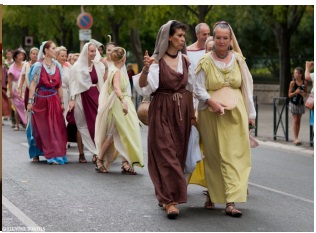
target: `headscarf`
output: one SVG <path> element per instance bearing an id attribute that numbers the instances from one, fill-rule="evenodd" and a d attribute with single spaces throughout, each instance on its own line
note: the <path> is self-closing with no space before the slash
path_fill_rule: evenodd
<path id="1" fill-rule="evenodd" d="M 70 74 L 70 91 L 71 95 L 74 95 L 79 94 L 89 89 L 92 85 L 88 64 L 88 49 L 90 44 L 96 45 L 95 44 L 91 42 L 87 42 L 83 47 L 78 59 L 71 69 Z M 96 50 L 96 54 L 95 58 L 92 61 L 96 70 L 98 78 L 98 82 L 97 86 L 100 91 L 104 82 L 104 78 L 103 80 L 105 69 L 104 65 L 100 60 L 101 56 L 98 50 Z"/>
<path id="2" fill-rule="evenodd" d="M 48 41 L 43 41 L 40 47 L 37 60 L 39 61 L 44 58 L 44 56 L 43 49 L 45 45 Z"/>
<path id="3" fill-rule="evenodd" d="M 167 50 L 169 45 L 169 33 L 171 25 L 174 21 L 179 22 L 175 20 L 169 20 L 166 24 L 162 25 L 157 35 L 156 40 L 154 52 L 153 56 L 157 62 L 161 59 Z M 186 54 L 186 47 L 185 45 L 181 51 L 184 54 Z"/>
<path id="4" fill-rule="evenodd" d="M 94 39 L 90 39 L 89 43 L 90 42 L 91 42 L 95 44 L 97 48 L 102 47 L 104 48 L 102 49 L 105 49 L 104 45 L 96 40 Z"/>
<path id="5" fill-rule="evenodd" d="M 232 39 L 231 43 L 234 51 L 235 51 L 241 54 L 242 55 L 243 55 L 238 43 L 238 42 L 233 31 L 232 27 L 231 27 L 229 23 L 228 25 L 231 31 L 232 37 Z"/>

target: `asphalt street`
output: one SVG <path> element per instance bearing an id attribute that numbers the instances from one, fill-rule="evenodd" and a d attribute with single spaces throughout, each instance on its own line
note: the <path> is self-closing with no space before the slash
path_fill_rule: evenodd
<path id="1" fill-rule="evenodd" d="M 53 232 L 66 232 L 75 231 L 88 232 L 92 231 L 121 232 L 141 232 L 145 231 L 156 232 L 178 232 L 183 231 L 210 232 L 214 231 L 221 232 L 267 232 L 294 232 L 301 231 L 305 232 L 314 231 L 314 158 L 310 150 L 297 152 L 290 147 L 275 144 L 263 143 L 258 147 L 252 150 L 252 169 L 249 182 L 249 195 L 246 203 L 238 203 L 237 207 L 243 212 L 243 216 L 237 219 L 224 215 L 224 205 L 216 204 L 216 210 L 207 210 L 203 208 L 205 198 L 202 193 L 204 188 L 194 185 L 188 185 L 188 203 L 179 206 L 181 216 L 176 220 L 168 220 L 164 211 L 157 204 L 152 183 L 148 174 L 147 166 L 140 168 L 136 167 L 138 175 L 134 176 L 120 174 L 121 158 L 115 161 L 108 174 L 95 173 L 94 166 L 91 162 L 92 155 L 86 152 L 87 164 L 79 164 L 77 146 L 73 142 L 67 152 L 69 164 L 65 165 L 48 165 L 45 161 L 35 164 L 31 162 L 28 156 L 28 148 L 24 129 L 16 132 L 11 129 L 9 121 L 5 121 L 2 130 L 2 156 L 3 160 L 2 203 L 2 231 L 30 231 L 39 230 Z M 147 128 L 143 126 L 142 135 L 145 165 L 147 165 Z"/>

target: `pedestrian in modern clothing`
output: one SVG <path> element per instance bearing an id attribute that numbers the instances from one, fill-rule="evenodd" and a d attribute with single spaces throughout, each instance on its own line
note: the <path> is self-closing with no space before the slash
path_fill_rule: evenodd
<path id="1" fill-rule="evenodd" d="M 52 41 L 44 41 L 41 45 L 38 56 L 38 61 L 32 66 L 28 76 L 30 85 L 29 92 L 29 98 L 27 107 L 28 111 L 31 111 L 31 122 L 29 122 L 36 143 L 36 147 L 43 152 L 48 164 L 60 165 L 68 163 L 66 155 L 66 146 L 67 140 L 66 127 L 63 115 L 64 108 L 62 84 L 62 73 L 60 64 L 56 60 L 56 44 Z M 30 157 L 38 156 L 38 154 L 30 154 Z M 29 147 L 33 147 L 32 143 Z"/>
<path id="2" fill-rule="evenodd" d="M 18 93 L 18 83 L 22 69 L 24 61 L 26 58 L 26 52 L 22 49 L 18 49 L 14 51 L 13 56 L 14 63 L 11 65 L 8 71 L 8 88 L 10 93 L 10 97 L 13 101 L 13 102 L 15 109 L 15 120 L 16 122 L 14 130 L 17 131 L 19 130 L 19 126 L 20 122 L 25 129 L 27 122 L 25 110 L 25 105 L 23 100 L 19 98 Z"/>
<path id="3" fill-rule="evenodd" d="M 254 125 L 256 114 L 253 102 L 253 80 L 240 49 L 238 43 L 231 27 L 227 22 L 222 21 L 215 24 L 213 30 L 213 34 L 215 43 L 215 47 L 213 51 L 204 55 L 197 67 L 196 72 L 195 95 L 199 99 L 198 116 L 198 126 L 204 154 L 205 158 L 203 159 L 207 189 L 210 197 L 209 202 L 226 204 L 225 214 L 235 217 L 239 217 L 243 214 L 235 207 L 235 202 L 246 202 L 247 194 L 248 180 L 251 168 L 251 155 L 249 137 L 249 125 Z M 217 91 L 224 91 L 228 92 L 218 100 L 211 98 Z M 232 98 L 234 105 L 230 102 Z"/>
<path id="4" fill-rule="evenodd" d="M 70 77 L 69 84 L 70 94 L 69 111 L 74 110 L 74 116 L 77 127 L 81 135 L 84 146 L 93 154 L 92 162 L 96 163 L 97 157 L 96 159 L 97 149 L 94 141 L 95 133 L 95 121 L 97 116 L 99 92 L 101 89 L 104 82 L 105 75 L 104 70 L 104 64 L 100 60 L 100 55 L 94 43 L 89 42 L 84 45 L 82 50 L 78 59 L 71 69 L 70 72 Z"/>
<path id="5" fill-rule="evenodd" d="M 107 173 L 110 166 L 121 153 L 122 156 L 122 163 L 121 172 L 133 175 L 137 174 L 133 167 L 135 165 L 143 167 L 143 155 L 140 130 L 139 122 L 134 105 L 127 91 L 129 87 L 126 73 L 121 70 L 125 63 L 126 59 L 126 50 L 120 47 L 115 47 L 111 53 L 111 59 L 114 63 L 114 68 L 110 70 L 109 76 L 102 88 L 99 99 L 99 104 L 98 113 L 96 121 L 95 134 L 95 140 L 98 152 L 96 167 L 96 171 L 102 173 Z"/>
<path id="6" fill-rule="evenodd" d="M 301 145 L 301 141 L 298 139 L 300 128 L 302 114 L 306 113 L 305 112 L 304 98 L 306 95 L 306 88 L 307 84 L 304 77 L 304 72 L 303 68 L 297 66 L 294 70 L 294 77 L 293 81 L 290 82 L 290 84 L 288 92 L 288 97 L 290 98 L 289 107 L 291 111 L 293 118 L 293 130 L 294 138 L 293 143 L 296 145 Z"/>
<path id="7" fill-rule="evenodd" d="M 160 205 L 166 210 L 168 218 L 174 218 L 179 215 L 179 211 L 175 205 L 187 202 L 187 185 L 184 173 L 185 163 L 187 154 L 189 137 L 191 129 L 191 124 L 196 124 L 194 113 L 192 93 L 193 89 L 192 71 L 190 68 L 190 64 L 186 55 L 185 36 L 187 25 L 174 20 L 170 20 L 166 24 L 162 25 L 157 35 L 155 48 L 153 56 L 149 58 L 147 50 L 144 57 L 144 66 L 141 73 L 133 77 L 134 87 L 140 95 L 152 95 L 153 98 L 150 104 L 148 115 L 148 168 L 151 179 L 154 185 L 156 196 Z"/>

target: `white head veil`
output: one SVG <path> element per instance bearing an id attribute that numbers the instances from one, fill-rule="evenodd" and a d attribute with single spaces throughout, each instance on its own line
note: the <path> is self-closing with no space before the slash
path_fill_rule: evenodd
<path id="1" fill-rule="evenodd" d="M 45 54 L 44 56 L 43 50 L 45 45 L 48 41 L 43 41 L 41 45 L 38 53 L 38 57 L 37 60 L 39 61 L 44 58 Z"/>
<path id="2" fill-rule="evenodd" d="M 88 49 L 91 44 L 95 46 L 96 47 L 97 46 L 93 43 L 91 42 L 87 42 L 83 47 L 78 59 L 71 69 L 70 76 L 70 89 L 71 95 L 75 95 L 83 92 L 87 90 L 91 87 L 92 84 L 88 65 Z M 103 77 L 105 70 L 104 65 L 100 60 L 101 57 L 99 52 L 96 48 L 96 55 L 94 59 L 92 61 L 96 70 L 98 78 L 98 87 L 100 91 L 104 81 Z"/>

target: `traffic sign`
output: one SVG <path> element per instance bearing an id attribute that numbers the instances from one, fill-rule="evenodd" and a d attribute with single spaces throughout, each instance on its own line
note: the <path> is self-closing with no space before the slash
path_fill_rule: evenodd
<path id="1" fill-rule="evenodd" d="M 85 29 L 87 30 L 83 29 L 80 29 L 79 32 L 79 40 L 82 41 L 89 41 L 91 38 L 91 29 Z"/>
<path id="2" fill-rule="evenodd" d="M 92 27 L 93 23 L 93 19 L 91 15 L 89 13 L 85 12 L 83 13 L 81 13 L 77 18 L 77 24 L 79 28 L 84 29 L 88 29 Z"/>

